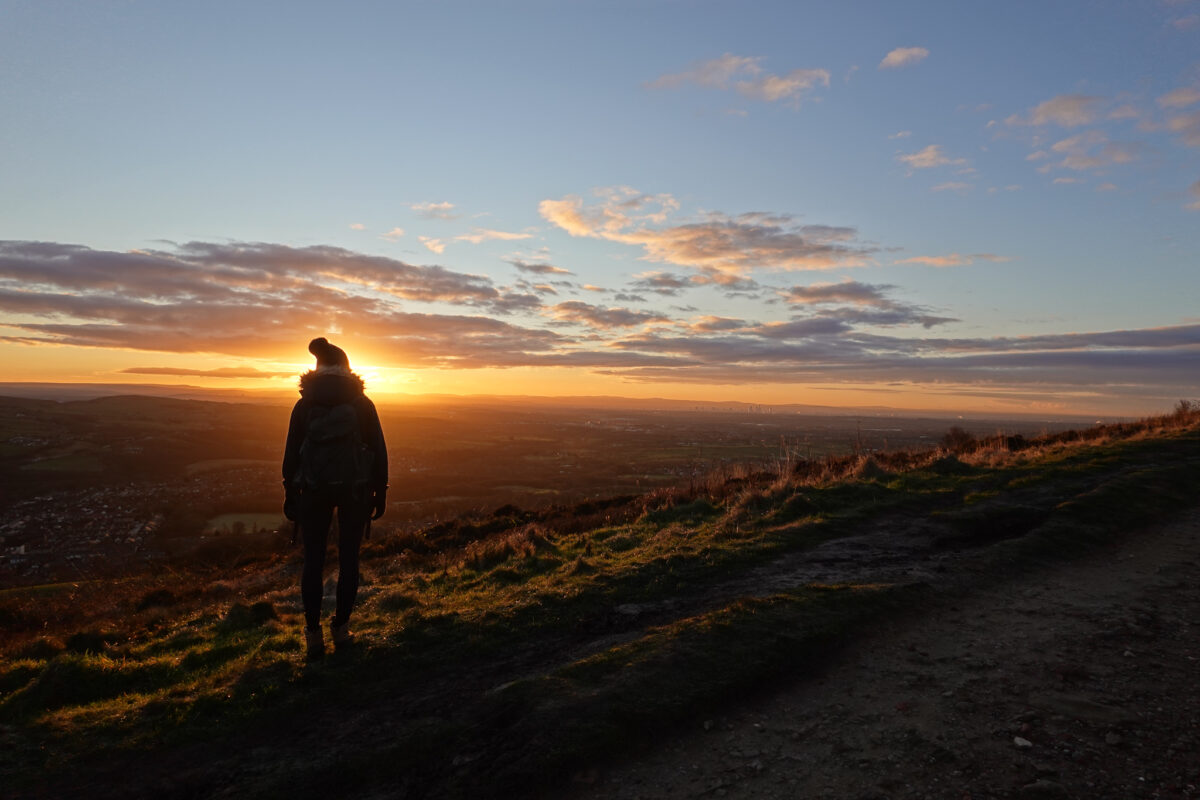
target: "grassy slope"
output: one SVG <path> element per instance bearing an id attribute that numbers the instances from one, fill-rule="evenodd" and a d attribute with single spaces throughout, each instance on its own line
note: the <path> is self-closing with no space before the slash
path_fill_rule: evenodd
<path id="1" fill-rule="evenodd" d="M 857 460 L 798 465 L 791 476 L 752 476 L 538 517 L 507 508 L 490 519 L 441 525 L 419 540 L 377 542 L 365 549 L 358 648 L 309 667 L 301 663 L 295 556 L 230 570 L 220 582 L 185 574 L 91 587 L 71 584 L 0 592 L 0 624 L 17 633 L 0 663 L 0 766 L 6 783 L 30 794 L 63 792 L 65 783 L 46 788 L 44 776 L 70 762 L 72 780 L 101 796 L 138 792 L 211 794 L 235 782 L 240 796 L 309 796 L 383 787 L 412 796 L 480 797 L 550 785 L 591 759 L 656 738 L 670 725 L 703 715 L 749 691 L 817 669 L 839 640 L 894 614 L 908 613 L 985 575 L 997 577 L 1045 558 L 1061 558 L 1166 517 L 1190 504 L 1200 472 L 1200 430 L 1187 414 L 1150 425 L 1117 429 L 1085 443 L 1061 436 L 1011 453 L 1029 443 L 996 441 L 955 458 L 903 453 L 879 464 Z M 774 585 L 751 578 L 798 559 L 821 543 L 882 528 L 902 537 L 919 524 L 933 554 L 958 554 L 960 571 L 937 581 L 874 583 L 867 574 L 833 585 Z"/>

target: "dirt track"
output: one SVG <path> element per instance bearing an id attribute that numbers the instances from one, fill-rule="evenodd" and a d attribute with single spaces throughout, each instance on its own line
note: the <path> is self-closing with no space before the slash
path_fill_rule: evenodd
<path id="1" fill-rule="evenodd" d="M 1200 798 L 1200 508 L 1171 524 L 1135 534 L 1084 559 L 1046 569 L 972 593 L 922 616 L 860 639 L 833 662 L 824 675 L 695 725 L 636 761 L 583 771 L 553 795 L 578 800 L 609 798 L 957 798 Z"/>

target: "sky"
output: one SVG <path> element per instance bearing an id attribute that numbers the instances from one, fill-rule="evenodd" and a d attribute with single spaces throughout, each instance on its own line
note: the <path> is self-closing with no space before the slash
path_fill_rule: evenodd
<path id="1" fill-rule="evenodd" d="M 1200 0 L 985 2 L 691 2 L 687 0 L 368 3 L 0 0 L 0 356 L 7 381 L 171 383 L 230 388 L 287 388 L 313 363 L 306 342 L 322 334 L 346 350 L 372 394 L 608 395 L 995 413 L 1157 414 L 1200 390 Z"/>

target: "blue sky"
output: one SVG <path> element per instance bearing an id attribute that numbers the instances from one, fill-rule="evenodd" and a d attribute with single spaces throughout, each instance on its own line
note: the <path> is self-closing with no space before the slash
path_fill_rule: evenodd
<path id="1" fill-rule="evenodd" d="M 965 3 L 714 3 L 710 2 L 342 3 L 0 2 L 0 240 L 0 353 L 29 379 L 231 381 L 268 387 L 306 360 L 306 337 L 333 330 L 383 388 L 414 391 L 642 394 L 973 409 L 1149 412 L 1196 393 L 1200 244 L 1200 1 Z"/>

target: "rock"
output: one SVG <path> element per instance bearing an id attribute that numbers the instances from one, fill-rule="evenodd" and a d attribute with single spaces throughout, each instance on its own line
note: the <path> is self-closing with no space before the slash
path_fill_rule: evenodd
<path id="1" fill-rule="evenodd" d="M 1111 746 L 1115 746 L 1121 744 L 1123 740 L 1119 734 L 1113 731 L 1109 731 L 1105 736 L 1105 743 Z"/>
<path id="2" fill-rule="evenodd" d="M 1022 786 L 1019 792 L 1019 797 L 1044 798 L 1064 798 L 1069 796 L 1067 790 L 1060 784 L 1056 782 L 1044 779 L 1040 779 Z"/>
<path id="3" fill-rule="evenodd" d="M 1022 749 L 1030 748 L 1033 746 L 1032 742 L 1024 738 L 1019 736 L 1014 736 L 1013 741 L 1014 745 Z"/>
<path id="4" fill-rule="evenodd" d="M 1031 703 L 1075 719 L 1086 721 L 1111 724 L 1133 722 L 1137 717 L 1122 709 L 1097 702 L 1081 695 L 1044 695 L 1031 698 Z"/>

